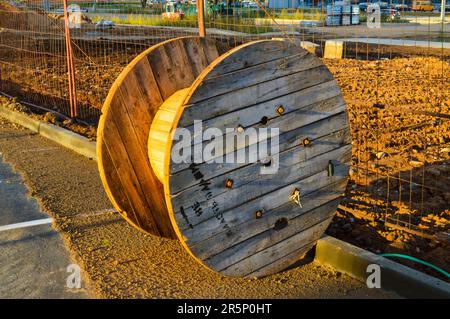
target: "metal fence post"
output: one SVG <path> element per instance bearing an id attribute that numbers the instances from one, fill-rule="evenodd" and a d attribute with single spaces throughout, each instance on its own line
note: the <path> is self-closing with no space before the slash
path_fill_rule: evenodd
<path id="1" fill-rule="evenodd" d="M 205 28 L 205 1 L 203 0 L 198 0 L 197 3 L 197 16 L 198 20 L 199 36 L 201 37 L 205 37 L 206 33 Z"/>
<path id="2" fill-rule="evenodd" d="M 440 17 L 441 23 L 444 23 L 445 21 L 445 14 L 446 4 L 446 0 L 441 0 L 441 12 Z"/>
<path id="3" fill-rule="evenodd" d="M 72 49 L 69 23 L 68 10 L 68 4 L 67 0 L 63 0 L 64 6 L 64 14 L 65 34 L 66 54 L 67 58 L 68 76 L 69 102 L 70 100 L 70 115 L 73 119 L 77 117 L 77 102 L 76 91 L 75 72 L 75 68 Z"/>

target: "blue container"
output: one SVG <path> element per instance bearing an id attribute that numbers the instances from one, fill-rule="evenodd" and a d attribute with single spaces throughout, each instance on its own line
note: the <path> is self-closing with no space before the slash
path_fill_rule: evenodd
<path id="1" fill-rule="evenodd" d="M 343 16 L 342 17 L 342 25 L 346 26 L 351 24 L 351 19 L 350 15 L 345 15 Z"/>
<path id="2" fill-rule="evenodd" d="M 326 25 L 329 26 L 339 26 L 341 23 L 341 16 L 339 15 L 330 15 L 326 17 Z"/>
<path id="3" fill-rule="evenodd" d="M 341 15 L 342 13 L 342 6 L 338 5 L 327 5 L 327 16 L 336 15 Z"/>
<path id="4" fill-rule="evenodd" d="M 354 25 L 358 25 L 360 23 L 359 19 L 360 21 L 359 17 L 360 18 L 359 14 L 354 14 L 356 15 L 352 15 L 351 18 L 351 24 Z"/>
<path id="5" fill-rule="evenodd" d="M 351 5 L 346 5 L 342 6 L 342 13 L 345 14 L 351 14 Z"/>

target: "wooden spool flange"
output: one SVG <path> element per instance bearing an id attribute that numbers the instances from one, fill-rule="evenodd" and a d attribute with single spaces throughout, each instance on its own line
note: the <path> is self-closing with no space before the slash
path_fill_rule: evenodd
<path id="1" fill-rule="evenodd" d="M 197 260 L 209 268 L 228 276 L 259 277 L 280 271 L 294 263 L 312 247 L 328 226 L 346 186 L 351 150 L 346 106 L 339 88 L 330 72 L 316 56 L 283 40 L 264 40 L 247 43 L 222 54 L 213 40 L 187 37 L 165 42 L 151 48 L 135 59 L 116 80 L 104 105 L 98 133 L 98 153 L 100 174 L 107 193 L 115 207 L 135 226 L 156 235 L 179 238 L 183 245 Z M 223 132 L 231 128 L 227 135 L 245 133 L 250 129 L 279 129 L 278 146 L 272 154 L 252 162 L 230 163 L 225 156 L 243 151 L 249 154 L 254 146 L 266 140 L 259 135 L 248 138 L 243 144 L 219 146 L 220 138 L 200 140 L 194 133 L 195 120 L 201 120 L 203 129 L 215 128 Z M 182 129 L 192 134 L 187 144 L 193 152 L 184 162 L 174 161 L 173 154 L 179 150 L 174 136 Z M 193 161 L 200 143 L 200 153 L 206 145 L 220 151 L 214 153 L 215 161 Z M 271 174 L 261 174 L 261 167 L 274 166 L 275 161 L 279 168 Z"/>

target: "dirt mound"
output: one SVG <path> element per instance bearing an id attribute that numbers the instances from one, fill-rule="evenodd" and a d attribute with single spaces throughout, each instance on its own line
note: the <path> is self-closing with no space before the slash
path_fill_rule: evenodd
<path id="1" fill-rule="evenodd" d="M 50 112 L 43 113 L 41 114 L 37 114 L 35 109 L 32 109 L 23 104 L 16 102 L 16 99 L 11 99 L 1 96 L 0 97 L 0 105 L 1 105 L 14 111 L 25 113 L 29 116 L 38 120 L 53 124 L 69 130 L 84 136 L 91 140 L 96 140 L 96 127 L 88 125 L 81 123 L 77 123 L 76 121 L 61 117 L 57 114 Z"/>
<path id="2" fill-rule="evenodd" d="M 58 20 L 62 20 L 64 19 L 64 15 L 62 14 L 48 13 L 47 16 L 52 19 Z M 91 24 L 93 23 L 91 19 L 86 15 L 83 13 L 80 14 L 81 18 L 81 23 L 86 23 Z"/>
<path id="3" fill-rule="evenodd" d="M 50 18 L 44 11 L 28 10 L 16 7 L 10 4 L 4 2 L 0 2 L 0 28 L 10 29 L 20 31 L 31 31 L 35 32 L 38 30 L 41 32 L 57 31 L 61 32 L 63 25 L 62 21 L 58 21 Z"/>
<path id="4" fill-rule="evenodd" d="M 8 3 L 2 2 L 0 2 L 0 11 L 9 12 L 19 12 L 20 10 L 20 9 Z"/>
<path id="5" fill-rule="evenodd" d="M 450 91 L 447 86 L 450 75 L 450 64 L 439 59 L 427 57 L 376 61 L 343 60 L 326 62 L 341 87 L 348 106 L 353 143 L 353 156 L 350 182 L 343 203 L 352 213 L 340 211 L 328 231 L 330 234 L 377 253 L 392 252 L 402 253 L 426 260 L 448 271 L 450 267 L 450 258 L 445 240 L 438 241 L 432 237 L 449 237 L 450 229 L 450 108 Z M 421 270 L 430 271 L 415 264 L 407 263 Z M 440 276 L 431 270 L 431 275 Z"/>

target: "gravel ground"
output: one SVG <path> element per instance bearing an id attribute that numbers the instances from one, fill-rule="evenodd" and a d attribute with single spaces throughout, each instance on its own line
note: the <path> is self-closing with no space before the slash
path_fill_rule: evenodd
<path id="1" fill-rule="evenodd" d="M 158 238 L 138 231 L 130 226 L 111 210 L 111 206 L 104 192 L 97 171 L 96 163 L 69 151 L 25 129 L 0 119 L 0 150 L 3 154 L 4 160 L 12 164 L 15 170 L 23 174 L 25 182 L 31 191 L 30 195 L 38 199 L 42 208 L 56 219 L 56 226 L 73 258 L 84 269 L 86 281 L 82 285 L 94 296 L 104 298 L 390 298 L 398 296 L 379 290 L 369 289 L 363 284 L 345 275 L 311 262 L 272 276 L 257 280 L 248 280 L 223 277 L 197 264 L 180 245 L 177 241 Z"/>

